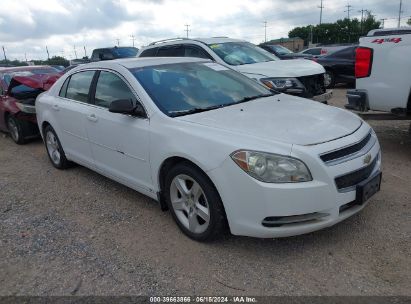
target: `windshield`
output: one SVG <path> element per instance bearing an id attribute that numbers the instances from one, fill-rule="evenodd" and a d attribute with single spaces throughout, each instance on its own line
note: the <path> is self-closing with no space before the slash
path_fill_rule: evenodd
<path id="1" fill-rule="evenodd" d="M 231 105 L 236 103 L 248 101 L 256 98 L 274 95 L 270 91 L 264 88 L 263 86 L 241 74 L 219 64 L 210 62 L 202 63 L 191 63 L 170 64 L 131 69 L 132 73 L 150 96 L 161 111 L 167 115 L 172 116 L 178 116 L 220 107 Z"/>
<path id="2" fill-rule="evenodd" d="M 138 49 L 133 47 L 116 47 L 118 48 L 113 48 L 112 51 L 116 59 L 117 58 L 125 58 L 134 57 L 137 55 Z"/>
<path id="3" fill-rule="evenodd" d="M 269 49 L 270 48 L 276 52 L 281 55 L 292 54 L 293 52 L 289 50 L 290 49 L 284 47 L 280 45 L 268 45 Z"/>
<path id="4" fill-rule="evenodd" d="M 225 62 L 230 65 L 241 65 L 272 61 L 278 60 L 278 58 L 270 53 L 250 43 L 246 42 L 228 42 L 224 43 L 209 44 L 209 47 Z"/>

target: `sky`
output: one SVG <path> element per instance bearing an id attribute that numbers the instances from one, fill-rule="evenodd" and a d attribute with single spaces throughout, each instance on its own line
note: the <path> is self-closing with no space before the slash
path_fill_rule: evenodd
<path id="1" fill-rule="evenodd" d="M 90 56 L 93 48 L 118 45 L 123 46 L 132 46 L 134 37 L 134 45 L 139 48 L 152 42 L 163 39 L 186 36 L 186 24 L 189 24 L 189 38 L 202 37 L 225 36 L 247 40 L 257 44 L 265 40 L 264 21 L 267 21 L 267 40 L 289 36 L 288 33 L 293 27 L 319 23 L 320 13 L 320 0 L 149 0 L 0 0 L 0 46 L 4 46 L 8 59 L 28 60 L 47 59 L 46 45 L 51 56 L 63 56 L 68 59 L 81 58 L 86 54 Z M 385 27 L 396 27 L 400 0 L 328 0 L 323 0 L 323 22 L 333 22 L 347 16 L 347 4 L 351 5 L 350 17 L 361 17 L 360 9 L 369 9 L 378 19 L 386 18 Z M 411 0 L 403 0 L 403 14 L 402 25 L 405 25 L 407 18 L 411 16 Z M 2 60 L 4 54 L 0 53 Z"/>

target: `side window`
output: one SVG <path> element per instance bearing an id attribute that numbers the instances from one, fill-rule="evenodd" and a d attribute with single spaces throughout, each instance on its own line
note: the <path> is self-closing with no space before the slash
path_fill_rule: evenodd
<path id="1" fill-rule="evenodd" d="M 144 50 L 140 55 L 139 57 L 155 57 L 156 55 L 156 51 L 157 53 L 158 48 L 152 48 L 150 49 Z"/>
<path id="2" fill-rule="evenodd" d="M 61 97 L 66 97 L 68 82 L 69 84 L 70 77 L 68 77 L 65 81 L 63 85 L 60 90 L 59 95 Z"/>
<path id="3" fill-rule="evenodd" d="M 90 86 L 94 75 L 95 71 L 85 71 L 74 74 L 71 76 L 67 86 L 66 97 L 67 98 L 83 102 L 88 102 L 88 98 Z"/>
<path id="4" fill-rule="evenodd" d="M 128 100 L 136 100 L 135 96 L 125 82 L 118 76 L 110 72 L 101 71 L 97 82 L 95 96 L 95 105 L 101 106 L 107 108 L 108 108 L 111 102 L 115 100 L 127 99 Z"/>
<path id="5" fill-rule="evenodd" d="M 159 48 L 157 55 L 157 57 L 184 57 L 184 50 L 182 46 L 180 45 L 176 45 L 178 46 L 168 46 Z"/>
<path id="6" fill-rule="evenodd" d="M 210 55 L 209 57 L 201 48 L 194 46 L 185 46 L 184 49 L 185 49 L 184 56 L 187 57 L 192 57 L 201 58 L 210 59 Z"/>

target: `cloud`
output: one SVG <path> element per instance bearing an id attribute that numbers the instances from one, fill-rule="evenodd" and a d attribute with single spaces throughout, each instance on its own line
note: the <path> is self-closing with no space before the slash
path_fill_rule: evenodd
<path id="1" fill-rule="evenodd" d="M 84 56 L 84 46 L 88 55 L 94 47 L 113 46 L 119 38 L 120 45 L 132 45 L 131 35 L 135 35 L 135 46 L 145 45 L 153 41 L 173 37 L 186 36 L 184 24 L 190 24 L 190 37 L 229 36 L 235 38 L 241 38 L 257 43 L 264 41 L 264 21 L 267 21 L 267 39 L 286 37 L 293 27 L 319 23 L 318 1 L 296 0 L 174 0 L 46 0 L 39 1 L 25 0 L 18 1 L 3 1 L 0 13 L 0 40 L 5 46 L 9 58 L 24 59 L 25 53 L 29 59 L 46 59 L 45 45 L 47 45 L 51 55 L 63 55 L 69 58 L 75 58 L 74 47 L 78 56 Z M 353 3 L 352 17 L 359 17 L 362 8 L 371 10 L 378 18 L 395 18 L 398 11 L 398 4 L 391 1 L 373 0 L 363 0 L 361 4 Z M 323 22 L 333 22 L 346 16 L 346 2 L 338 0 L 324 0 Z M 396 26 L 396 19 L 385 20 L 386 26 Z M 411 15 L 411 6 L 403 8 L 405 17 Z"/>

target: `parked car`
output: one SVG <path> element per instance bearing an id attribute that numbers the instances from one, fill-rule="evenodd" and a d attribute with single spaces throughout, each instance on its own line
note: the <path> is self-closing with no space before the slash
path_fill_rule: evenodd
<path id="1" fill-rule="evenodd" d="M 175 221 L 184 233 L 195 240 L 208 240 L 220 235 L 227 224 L 232 234 L 259 237 L 282 237 L 306 233 L 334 225 L 360 211 L 369 199 L 380 187 L 380 148 L 376 135 L 367 123 L 348 111 L 286 94 L 275 93 L 260 84 L 225 66 L 211 61 L 197 58 L 139 58 L 91 63 L 80 66 L 62 76 L 51 89 L 38 97 L 36 105 L 39 125 L 51 163 L 58 169 L 66 168 L 74 161 L 136 190 L 160 202 L 163 209 L 169 208 Z"/>
<path id="2" fill-rule="evenodd" d="M 59 76 L 54 68 L 47 66 L 25 66 L 23 67 L 5 68 L 0 71 L 0 130 L 10 132 L 11 138 L 18 144 L 24 144 L 27 139 L 38 135 L 38 131 L 35 112 L 35 100 L 38 95 L 49 88 L 56 80 Z"/>
<path id="3" fill-rule="evenodd" d="M 330 54 L 315 58 L 311 59 L 320 64 L 325 68 L 326 72 L 324 76 L 325 86 L 328 90 L 334 88 L 335 84 L 340 83 L 347 83 L 351 85 L 355 84 L 354 66 L 355 60 L 355 51 L 358 46 L 350 46 L 337 51 Z"/>
<path id="4" fill-rule="evenodd" d="M 171 39 L 155 42 L 144 48 L 139 51 L 138 57 L 196 57 L 209 59 L 242 73 L 246 76 L 255 80 L 271 89 L 290 94 L 308 98 L 325 103 L 332 97 L 332 91 L 327 92 L 324 85 L 324 70 L 322 66 L 311 61 L 302 59 L 298 60 L 286 61 L 281 60 L 272 54 L 248 42 L 240 40 L 227 38 L 220 38 L 196 39 Z"/>
<path id="5" fill-rule="evenodd" d="M 399 28 L 378 29 L 370 31 L 366 37 L 360 38 L 360 46 L 356 49 L 355 64 L 356 90 L 347 90 L 348 103 L 347 108 L 359 111 L 364 111 L 373 110 L 391 113 L 400 118 L 406 116 L 411 117 L 411 82 L 410 78 L 411 64 L 409 56 L 411 53 L 411 27 Z"/>
<path id="6" fill-rule="evenodd" d="M 312 55 L 309 54 L 295 53 L 285 47 L 280 45 L 266 44 L 263 43 L 258 46 L 269 52 L 273 54 L 279 58 L 284 60 L 291 59 L 311 59 Z"/>
<path id="7" fill-rule="evenodd" d="M 103 48 L 95 49 L 93 50 L 91 58 L 91 61 L 110 60 L 124 58 L 129 58 L 136 57 L 136 56 L 138 52 L 138 48 L 132 47 L 120 47 L 116 46 L 114 47 Z"/>
<path id="8" fill-rule="evenodd" d="M 326 55 L 329 55 L 333 53 L 343 49 L 347 47 L 348 46 L 353 46 L 351 45 L 323 45 L 325 46 L 320 46 L 306 49 L 300 52 L 298 54 L 311 55 L 315 57 L 318 57 Z"/>

